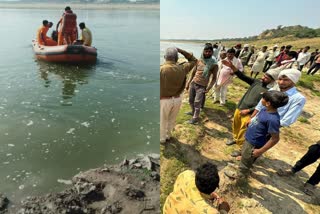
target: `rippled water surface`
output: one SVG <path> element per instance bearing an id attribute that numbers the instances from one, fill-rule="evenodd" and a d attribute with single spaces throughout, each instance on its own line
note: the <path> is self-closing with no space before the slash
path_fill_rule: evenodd
<path id="1" fill-rule="evenodd" d="M 0 54 L 0 151 L 0 191 L 15 201 L 26 196 L 62 189 L 62 184 L 57 183 L 57 179 L 68 179 L 79 171 L 109 163 L 119 162 L 125 157 L 129 157 L 140 153 L 159 152 L 159 12 L 155 11 L 99 11 L 87 10 L 75 11 L 78 17 L 78 22 L 84 21 L 93 33 L 93 44 L 98 50 L 98 61 L 95 65 L 81 66 L 55 64 L 37 61 L 33 56 L 31 41 L 44 18 L 56 24 L 63 10 L 26 10 L 0 9 L 0 19 L 5 20 L 0 26 L 7 31 L 0 36 L 3 42 Z"/>

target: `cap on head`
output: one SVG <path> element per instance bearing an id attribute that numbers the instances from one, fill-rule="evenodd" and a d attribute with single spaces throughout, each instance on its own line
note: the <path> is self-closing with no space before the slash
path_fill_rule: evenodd
<path id="1" fill-rule="evenodd" d="M 249 44 L 245 44 L 244 47 L 245 48 L 249 48 Z"/>
<path id="2" fill-rule="evenodd" d="M 278 48 L 278 45 L 274 45 L 273 48 Z"/>
<path id="3" fill-rule="evenodd" d="M 299 80 L 301 76 L 301 72 L 299 70 L 291 68 L 292 69 L 287 69 L 283 70 L 280 72 L 278 77 L 285 76 L 289 78 L 292 82 L 296 84 Z"/>
<path id="4" fill-rule="evenodd" d="M 265 73 L 273 79 L 273 80 L 277 80 L 278 79 L 279 71 L 278 71 L 275 69 L 270 69 Z"/>

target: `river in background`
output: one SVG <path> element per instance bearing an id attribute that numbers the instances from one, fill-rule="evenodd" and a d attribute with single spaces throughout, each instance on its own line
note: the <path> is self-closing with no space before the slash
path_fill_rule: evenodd
<path id="1" fill-rule="evenodd" d="M 201 54 L 203 50 L 204 44 L 199 43 L 183 42 L 175 42 L 165 41 L 161 41 L 160 44 L 160 64 L 163 64 L 164 60 L 164 58 L 165 50 L 170 47 L 177 47 L 181 49 L 185 50 L 189 52 L 192 52 L 196 58 L 200 58 Z M 183 56 L 179 54 L 179 58 Z"/>
<path id="2" fill-rule="evenodd" d="M 80 171 L 100 166 L 105 163 L 118 163 L 125 157 L 131 157 L 141 153 L 159 152 L 159 40 L 159 11 L 110 10 L 106 11 L 96 10 L 84 10 L 76 11 L 78 23 L 84 21 L 93 34 L 93 44 L 98 50 L 98 61 L 95 65 L 87 66 L 64 65 L 41 62 L 34 59 L 31 42 L 44 18 L 56 24 L 63 11 L 63 7 L 59 10 L 0 9 L 1 27 L 3 31 L 0 37 L 2 42 L 0 54 L 0 137 L 0 191 L 15 202 L 29 195 L 35 195 L 59 190 L 65 186 L 57 182 L 58 179 L 69 179 Z"/>

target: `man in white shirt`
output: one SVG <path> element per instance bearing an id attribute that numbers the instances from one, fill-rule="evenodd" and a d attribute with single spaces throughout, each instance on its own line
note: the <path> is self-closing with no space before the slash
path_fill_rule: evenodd
<path id="1" fill-rule="evenodd" d="M 263 70 L 264 73 L 270 68 L 274 61 L 277 55 L 279 54 L 277 50 L 278 46 L 279 45 L 275 45 L 272 50 L 269 50 L 268 54 L 268 58 L 266 60 Z"/>
<path id="2" fill-rule="evenodd" d="M 311 54 L 307 52 L 310 48 L 311 47 L 307 46 L 303 49 L 303 51 L 299 53 L 297 61 L 298 63 L 298 70 L 301 71 L 302 71 L 302 70 L 304 66 L 309 60 L 311 56 Z"/>

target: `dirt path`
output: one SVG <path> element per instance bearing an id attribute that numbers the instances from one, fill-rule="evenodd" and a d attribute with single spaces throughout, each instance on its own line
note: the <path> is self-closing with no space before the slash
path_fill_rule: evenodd
<path id="1" fill-rule="evenodd" d="M 228 169 L 232 169 L 236 168 L 239 162 L 229 155 L 234 151 L 238 149 L 237 146 L 226 146 L 225 142 L 232 137 L 231 127 L 233 114 L 236 104 L 246 90 L 246 88 L 236 82 L 229 92 L 229 99 L 226 107 L 221 107 L 213 104 L 211 99 L 206 100 L 206 107 L 201 115 L 202 121 L 198 126 L 191 126 L 184 123 L 188 118 L 182 113 L 187 111 L 188 107 L 185 102 L 178 117 L 178 123 L 175 134 L 176 140 L 169 145 L 161 148 L 161 183 L 161 203 L 171 191 L 171 187 L 177 175 L 184 170 L 189 168 L 194 169 L 202 163 L 208 161 L 215 163 L 218 167 L 221 180 L 220 187 L 218 192 L 228 200 L 231 206 L 231 213 L 268 213 L 309 214 L 320 213 L 320 191 L 318 186 L 313 197 L 307 196 L 302 190 L 303 185 L 316 169 L 320 161 L 307 167 L 293 177 L 285 178 L 281 177 L 276 174 L 276 170 L 281 169 L 286 169 L 295 164 L 305 153 L 310 145 L 320 140 L 320 99 L 314 92 L 319 90 L 319 82 L 315 82 L 313 90 L 302 87 L 298 87 L 307 99 L 302 115 L 296 123 L 290 127 L 281 129 L 281 139 L 278 144 L 256 161 L 250 177 L 248 191 L 244 193 L 240 191 L 233 181 L 226 177 L 223 172 Z M 173 177 L 171 180 L 166 177 L 166 173 Z"/>

